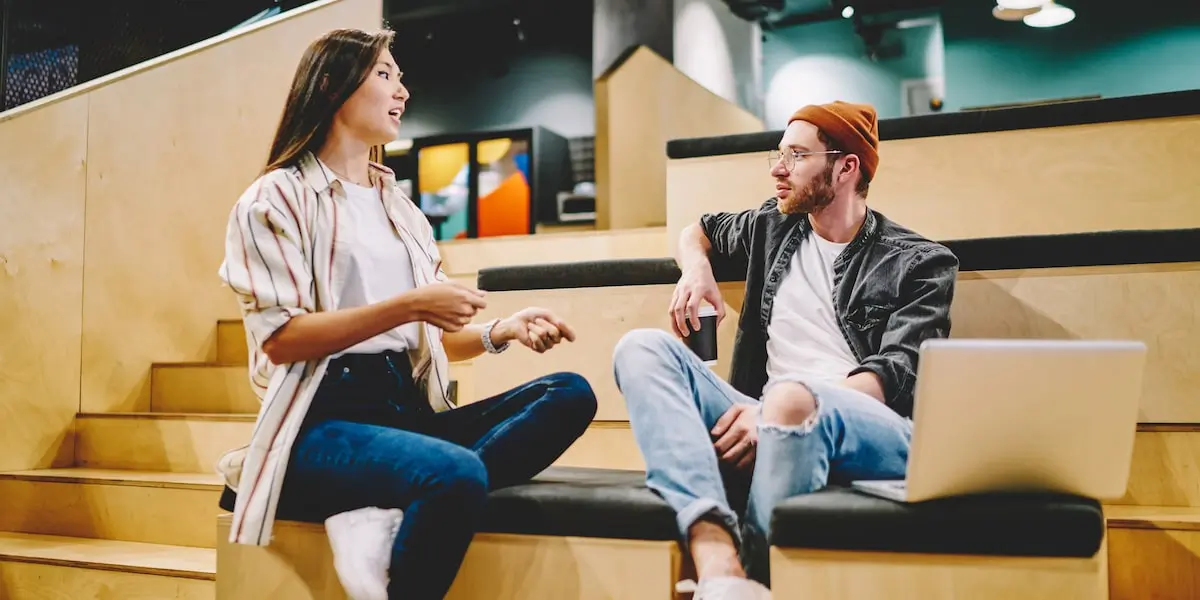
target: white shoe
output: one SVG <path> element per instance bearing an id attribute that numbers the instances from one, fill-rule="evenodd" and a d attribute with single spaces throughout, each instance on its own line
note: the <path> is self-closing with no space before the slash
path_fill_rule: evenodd
<path id="1" fill-rule="evenodd" d="M 340 513 L 330 517 L 325 521 L 326 532 L 333 552 L 335 572 L 349 600 L 388 600 L 389 569 L 393 544 L 403 516 L 402 510 L 367 507 L 361 509 Z"/>
<path id="2" fill-rule="evenodd" d="M 702 578 L 696 587 L 692 600 L 771 600 L 772 596 L 770 589 L 751 579 L 738 577 L 722 576 L 724 577 Z"/>

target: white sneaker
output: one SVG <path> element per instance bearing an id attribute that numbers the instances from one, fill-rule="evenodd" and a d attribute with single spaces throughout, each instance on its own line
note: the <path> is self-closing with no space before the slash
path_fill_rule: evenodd
<path id="1" fill-rule="evenodd" d="M 692 600 L 771 600 L 772 596 L 770 589 L 751 579 L 736 577 L 723 576 L 723 577 L 703 578 L 699 581 Z"/>
<path id="2" fill-rule="evenodd" d="M 402 510 L 367 507 L 361 509 L 340 513 L 330 517 L 325 521 L 326 532 L 332 549 L 336 574 L 349 600 L 388 600 L 389 569 L 393 544 L 403 516 Z"/>

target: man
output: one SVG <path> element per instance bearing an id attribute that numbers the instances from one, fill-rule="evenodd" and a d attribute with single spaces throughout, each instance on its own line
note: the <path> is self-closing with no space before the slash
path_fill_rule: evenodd
<path id="1" fill-rule="evenodd" d="M 768 597 L 767 531 L 774 506 L 785 498 L 822 489 L 832 476 L 837 480 L 903 478 L 906 469 L 919 345 L 927 338 L 949 336 L 949 313 L 959 261 L 947 248 L 924 238 L 866 207 L 866 195 L 879 160 L 876 112 L 870 106 L 837 102 L 803 107 L 793 115 L 770 162 L 777 193 L 758 208 L 736 213 L 708 214 L 681 232 L 677 260 L 682 273 L 669 308 L 677 336 L 699 328 L 697 314 L 704 301 L 724 316 L 724 303 L 712 272 L 746 273 L 746 291 L 728 384 L 714 375 L 681 341 L 661 330 L 635 330 L 623 337 L 614 352 L 615 377 L 628 406 L 633 432 L 647 464 L 647 483 L 676 510 L 681 534 L 700 577 L 695 599 Z M 729 502 L 738 485 L 726 486 L 738 474 L 750 477 L 743 525 Z"/>

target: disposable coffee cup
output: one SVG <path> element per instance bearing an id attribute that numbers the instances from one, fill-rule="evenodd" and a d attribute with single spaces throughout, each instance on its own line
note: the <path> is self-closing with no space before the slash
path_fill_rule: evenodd
<path id="1" fill-rule="evenodd" d="M 686 345 L 708 366 L 712 366 L 716 364 L 718 356 L 717 351 L 717 311 L 713 307 L 705 305 L 700 308 L 698 314 L 701 329 L 693 330 L 690 318 L 687 323 L 689 332 L 685 340 Z"/>

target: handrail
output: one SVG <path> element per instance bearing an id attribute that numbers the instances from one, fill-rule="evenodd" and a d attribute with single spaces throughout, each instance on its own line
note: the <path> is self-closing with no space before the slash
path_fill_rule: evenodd
<path id="1" fill-rule="evenodd" d="M 246 26 L 232 29 L 223 33 L 179 49 L 47 96 L 0 113 L 0 123 L 37 110 L 43 107 L 85 94 L 140 73 L 151 70 L 224 43 L 253 33 L 271 26 L 346 0 L 318 0 L 311 3 Z"/>

